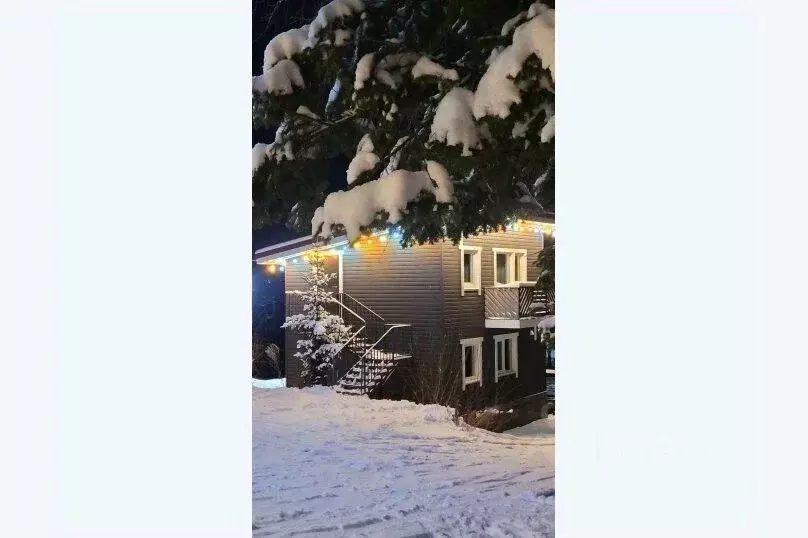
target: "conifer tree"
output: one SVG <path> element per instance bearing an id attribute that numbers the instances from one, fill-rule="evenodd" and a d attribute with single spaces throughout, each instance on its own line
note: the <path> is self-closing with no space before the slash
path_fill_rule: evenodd
<path id="1" fill-rule="evenodd" d="M 327 306 L 337 304 L 329 285 L 337 275 L 326 272 L 324 254 L 320 251 L 315 249 L 308 254 L 311 271 L 303 276 L 308 289 L 294 292 L 300 296 L 303 302 L 303 313 L 288 316 L 281 328 L 293 329 L 297 334 L 297 352 L 293 355 L 302 362 L 301 380 L 304 386 L 321 385 L 328 385 L 333 364 L 333 359 L 349 336 L 350 328 L 340 316 L 328 313 Z"/>
<path id="2" fill-rule="evenodd" d="M 465 235 L 497 227 L 536 209 L 554 210 L 554 3 L 522 0 L 333 0 L 324 5 L 310 24 L 276 35 L 267 45 L 262 73 L 253 78 L 253 120 L 256 128 L 275 129 L 274 141 L 253 147 L 253 218 L 255 226 L 287 221 L 299 229 L 323 237 L 345 233 L 350 237 L 391 224 L 400 225 L 404 245 L 447 238 L 457 241 Z M 338 154 L 348 158 L 347 189 L 326 196 L 324 179 Z"/>

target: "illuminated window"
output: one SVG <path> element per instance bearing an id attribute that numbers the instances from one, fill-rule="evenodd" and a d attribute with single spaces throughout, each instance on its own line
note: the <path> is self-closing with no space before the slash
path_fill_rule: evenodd
<path id="1" fill-rule="evenodd" d="M 461 295 L 465 295 L 465 291 L 476 291 L 479 295 L 481 292 L 481 280 L 480 276 L 481 270 L 481 247 L 460 246 L 461 258 L 461 265 L 460 269 L 461 275 Z"/>
<path id="2" fill-rule="evenodd" d="M 494 248 L 494 282 L 495 286 L 506 286 L 527 281 L 527 251 L 524 249 L 512 249 Z"/>

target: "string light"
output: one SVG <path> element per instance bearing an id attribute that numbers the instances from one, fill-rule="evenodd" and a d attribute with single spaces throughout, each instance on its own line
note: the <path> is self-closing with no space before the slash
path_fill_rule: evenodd
<path id="1" fill-rule="evenodd" d="M 268 266 L 268 271 L 270 274 L 274 274 L 276 270 L 276 266 L 273 264 Z"/>

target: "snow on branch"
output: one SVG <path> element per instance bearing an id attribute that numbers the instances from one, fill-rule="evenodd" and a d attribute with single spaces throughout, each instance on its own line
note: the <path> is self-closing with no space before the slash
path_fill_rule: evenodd
<path id="1" fill-rule="evenodd" d="M 475 95 L 473 106 L 474 117 L 478 119 L 488 115 L 506 118 L 510 113 L 510 105 L 521 102 L 520 91 L 514 81 L 529 56 L 536 55 L 554 78 L 554 10 L 536 2 L 528 12 L 534 16 L 515 30 L 512 44 L 499 53 L 491 63 L 479 83 Z"/>
<path id="2" fill-rule="evenodd" d="M 374 146 L 369 136 L 365 134 L 358 144 L 357 151 L 354 157 L 350 163 L 347 170 L 347 182 L 350 186 L 363 172 L 373 169 L 378 163 L 380 159 L 374 152 Z"/>
<path id="3" fill-rule="evenodd" d="M 316 45 L 319 39 L 319 34 L 335 20 L 361 13 L 366 9 L 363 0 L 333 0 L 319 9 L 316 18 L 309 24 L 308 33 L 307 45 L 312 46 Z"/>
<path id="4" fill-rule="evenodd" d="M 292 93 L 294 87 L 304 88 L 305 84 L 298 65 L 294 61 L 287 59 L 283 59 L 276 63 L 268 70 L 261 75 L 253 78 L 253 90 L 259 92 L 266 92 L 277 95 L 288 95 Z"/>
<path id="5" fill-rule="evenodd" d="M 433 61 L 425 56 L 422 56 L 415 64 L 412 69 L 412 75 L 414 79 L 416 79 L 422 76 L 432 76 L 448 80 L 454 81 L 458 80 L 458 72 L 454 69 L 448 69 Z"/>
<path id="6" fill-rule="evenodd" d="M 471 150 L 480 146 L 480 134 L 472 110 L 474 98 L 474 92 L 461 87 L 455 87 L 443 97 L 437 107 L 431 127 L 430 140 L 442 142 L 449 146 L 463 145 L 463 156 L 471 156 Z"/>
<path id="7" fill-rule="evenodd" d="M 312 235 L 326 238 L 330 236 L 332 226 L 341 224 L 345 229 L 349 240 L 355 239 L 361 235 L 361 227 L 371 225 L 380 212 L 387 212 L 388 222 L 395 225 L 406 212 L 408 203 L 417 199 L 422 192 L 432 193 L 438 203 L 451 203 L 453 199 L 453 185 L 449 174 L 442 165 L 434 161 L 426 161 L 426 171 L 397 170 L 387 175 L 346 191 L 338 191 L 328 195 L 323 206 L 317 209 L 312 220 Z"/>
<path id="8" fill-rule="evenodd" d="M 263 72 L 265 73 L 282 59 L 291 59 L 306 48 L 306 42 L 309 32 L 309 24 L 302 27 L 289 30 L 281 33 L 271 39 L 264 52 Z"/>

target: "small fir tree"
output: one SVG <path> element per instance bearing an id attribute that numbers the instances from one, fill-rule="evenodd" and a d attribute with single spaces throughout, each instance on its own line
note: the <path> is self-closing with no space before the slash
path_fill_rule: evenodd
<path id="1" fill-rule="evenodd" d="M 297 351 L 294 356 L 301 360 L 303 364 L 301 378 L 303 386 L 328 385 L 333 359 L 349 336 L 350 326 L 345 325 L 342 318 L 327 311 L 327 306 L 337 304 L 329 285 L 337 275 L 326 272 L 324 254 L 316 249 L 309 254 L 310 272 L 303 277 L 307 285 L 307 290 L 294 292 L 301 296 L 304 304 L 302 314 L 297 314 L 287 317 L 282 327 L 292 329 L 298 333 Z"/>

